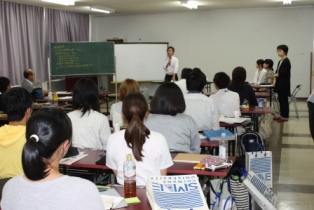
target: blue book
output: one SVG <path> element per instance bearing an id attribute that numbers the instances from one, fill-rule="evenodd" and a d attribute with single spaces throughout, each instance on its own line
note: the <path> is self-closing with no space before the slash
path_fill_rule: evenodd
<path id="1" fill-rule="evenodd" d="M 224 139 L 229 140 L 235 140 L 235 134 L 226 129 L 222 129 L 218 130 L 207 130 L 203 131 L 203 135 L 210 140 L 220 140 L 221 138 L 221 134 L 224 133 L 226 134 L 226 138 Z"/>

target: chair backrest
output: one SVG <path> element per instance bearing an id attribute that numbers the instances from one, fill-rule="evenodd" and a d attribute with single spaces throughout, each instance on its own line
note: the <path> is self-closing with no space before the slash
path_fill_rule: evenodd
<path id="1" fill-rule="evenodd" d="M 300 83 L 299 85 L 297 85 L 293 92 L 292 91 L 291 98 L 295 98 L 296 94 L 301 90 L 302 86 Z"/>

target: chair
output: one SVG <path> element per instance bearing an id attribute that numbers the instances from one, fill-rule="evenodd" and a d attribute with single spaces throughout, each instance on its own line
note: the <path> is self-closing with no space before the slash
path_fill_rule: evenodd
<path id="1" fill-rule="evenodd" d="M 289 100 L 289 105 L 292 101 L 294 102 L 295 112 L 296 112 L 297 118 L 299 118 L 297 106 L 296 101 L 297 103 L 297 99 L 296 97 L 297 93 L 301 90 L 302 86 L 300 83 L 299 86 L 298 84 L 292 93 L 288 100 Z"/>

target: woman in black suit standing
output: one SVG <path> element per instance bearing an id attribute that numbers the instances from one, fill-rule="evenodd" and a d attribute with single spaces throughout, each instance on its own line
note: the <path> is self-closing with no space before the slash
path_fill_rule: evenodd
<path id="1" fill-rule="evenodd" d="M 281 117 L 276 119 L 279 122 L 283 122 L 288 121 L 289 115 L 289 106 L 288 97 L 291 96 L 290 87 L 291 69 L 291 65 L 290 61 L 287 57 L 288 50 L 288 46 L 284 45 L 279 45 L 277 48 L 277 53 L 278 55 L 281 59 L 278 63 L 277 69 L 275 75 L 274 73 L 275 83 L 275 90 L 278 94 L 278 98 L 280 107 L 280 113 Z"/>

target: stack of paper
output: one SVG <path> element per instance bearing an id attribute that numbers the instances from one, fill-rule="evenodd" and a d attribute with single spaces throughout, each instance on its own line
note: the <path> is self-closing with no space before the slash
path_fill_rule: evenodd
<path id="1" fill-rule="evenodd" d="M 241 123 L 242 123 L 247 120 L 251 120 L 248 118 L 240 118 L 242 117 L 238 118 L 234 118 L 223 117 L 219 118 L 219 122 L 222 122 L 230 124 Z"/>
<path id="2" fill-rule="evenodd" d="M 66 165 L 70 165 L 79 160 L 87 156 L 88 154 L 83 153 L 85 152 L 80 152 L 78 155 L 70 157 L 64 158 L 61 159 L 59 163 L 62 164 Z"/>
<path id="3" fill-rule="evenodd" d="M 127 206 L 128 206 L 126 202 L 125 202 L 123 197 L 120 196 L 118 192 L 114 189 L 110 189 L 106 191 L 100 193 L 104 206 L 106 210 L 120 208 Z"/>

